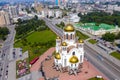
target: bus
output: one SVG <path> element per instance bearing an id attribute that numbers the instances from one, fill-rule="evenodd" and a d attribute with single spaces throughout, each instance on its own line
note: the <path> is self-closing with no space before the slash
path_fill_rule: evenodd
<path id="1" fill-rule="evenodd" d="M 33 59 L 30 63 L 32 65 L 40 58 L 38 57 L 37 57 Z"/>

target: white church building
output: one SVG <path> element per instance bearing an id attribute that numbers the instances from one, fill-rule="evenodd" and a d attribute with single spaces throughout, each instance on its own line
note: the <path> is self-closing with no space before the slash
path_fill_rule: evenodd
<path id="1" fill-rule="evenodd" d="M 56 69 L 57 70 L 62 72 L 66 71 L 70 73 L 68 74 L 76 74 L 81 71 L 80 70 L 80 69 L 84 59 L 84 44 L 83 40 L 77 40 L 76 36 L 76 32 L 73 26 L 74 25 L 68 24 L 67 24 L 64 29 L 62 40 L 60 37 L 57 37 L 56 42 L 56 51 L 54 55 L 54 65 Z"/>

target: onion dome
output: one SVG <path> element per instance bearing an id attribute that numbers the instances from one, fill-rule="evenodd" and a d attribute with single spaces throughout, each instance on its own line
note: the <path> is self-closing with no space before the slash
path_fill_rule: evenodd
<path id="1" fill-rule="evenodd" d="M 79 43 L 83 43 L 85 42 L 81 39 L 80 38 Z"/>
<path id="2" fill-rule="evenodd" d="M 69 61 L 71 63 L 76 63 L 80 61 L 78 59 L 77 56 L 72 56 Z"/>
<path id="3" fill-rule="evenodd" d="M 60 39 L 59 35 L 57 38 L 58 39 Z"/>
<path id="4" fill-rule="evenodd" d="M 56 58 L 54 59 L 61 59 L 61 57 L 59 53 L 55 53 L 54 57 Z"/>
<path id="5" fill-rule="evenodd" d="M 65 32 L 73 32 L 75 30 L 72 24 L 67 24 L 64 29 Z"/>
<path id="6" fill-rule="evenodd" d="M 63 41 L 62 46 L 67 46 L 67 44 L 68 43 L 64 42 Z"/>

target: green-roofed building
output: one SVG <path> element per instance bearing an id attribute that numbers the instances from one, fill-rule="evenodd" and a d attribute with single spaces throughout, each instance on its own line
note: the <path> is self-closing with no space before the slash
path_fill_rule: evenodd
<path id="1" fill-rule="evenodd" d="M 76 28 L 83 30 L 90 33 L 94 35 L 101 35 L 106 33 L 107 32 L 115 32 L 120 31 L 120 27 L 119 29 L 117 26 L 110 25 L 103 23 L 102 23 L 98 25 L 95 24 L 97 23 L 83 23 L 85 24 L 81 23 L 78 23 L 74 25 Z"/>

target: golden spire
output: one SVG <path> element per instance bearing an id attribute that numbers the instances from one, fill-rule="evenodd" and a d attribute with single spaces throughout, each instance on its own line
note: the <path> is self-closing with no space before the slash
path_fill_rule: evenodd
<path id="1" fill-rule="evenodd" d="M 67 24 L 65 28 L 64 27 L 64 31 L 69 32 L 73 32 L 75 30 L 72 24 Z"/>
<path id="2" fill-rule="evenodd" d="M 63 41 L 62 46 L 67 46 L 67 44 L 68 43 L 64 42 Z"/>
<path id="3" fill-rule="evenodd" d="M 56 58 L 54 59 L 59 59 L 57 60 L 61 59 L 61 57 L 59 53 L 55 53 L 54 57 Z"/>
<path id="4" fill-rule="evenodd" d="M 76 56 L 72 56 L 69 60 L 70 63 L 75 63 L 79 62 L 78 57 Z"/>
<path id="5" fill-rule="evenodd" d="M 85 42 L 81 39 L 80 38 L 79 43 L 83 43 Z"/>

